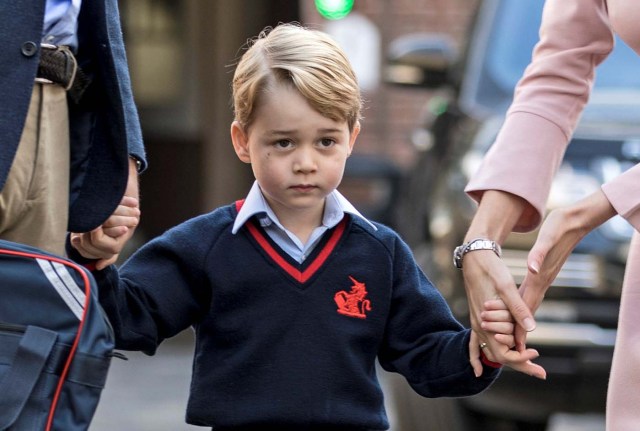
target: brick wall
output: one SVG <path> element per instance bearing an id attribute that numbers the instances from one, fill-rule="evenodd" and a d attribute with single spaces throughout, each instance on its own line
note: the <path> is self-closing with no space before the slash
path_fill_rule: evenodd
<path id="1" fill-rule="evenodd" d="M 400 88 L 381 83 L 377 90 L 364 93 L 365 105 L 363 128 L 357 144 L 357 151 L 384 155 L 395 161 L 402 168 L 410 168 L 416 152 L 408 139 L 412 130 L 419 125 L 420 113 L 432 93 L 427 90 Z M 390 41 L 399 36 L 415 32 L 445 33 L 453 37 L 459 49 L 463 48 L 468 28 L 479 0 L 355 0 L 354 11 L 367 17 L 380 30 L 382 49 L 381 59 L 384 59 L 384 53 Z M 301 0 L 302 23 L 322 29 L 326 22 L 317 12 L 311 0 Z"/>

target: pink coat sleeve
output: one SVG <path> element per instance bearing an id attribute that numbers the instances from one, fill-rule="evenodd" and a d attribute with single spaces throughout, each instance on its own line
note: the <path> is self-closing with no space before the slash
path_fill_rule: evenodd
<path id="1" fill-rule="evenodd" d="M 534 228 L 541 222 L 552 180 L 561 162 L 567 145 L 590 94 L 596 66 L 602 62 L 613 49 L 614 39 L 607 13 L 605 0 L 547 0 L 544 8 L 539 42 L 534 49 L 532 61 L 517 86 L 513 102 L 507 113 L 505 123 L 478 171 L 467 185 L 466 192 L 473 198 L 479 201 L 484 190 L 503 190 L 522 197 L 530 204 L 513 230 L 526 231 Z M 639 196 L 631 207 L 628 202 L 628 187 L 632 176 L 640 182 L 640 171 L 637 167 L 627 177 L 614 180 L 603 188 L 614 206 L 622 215 L 630 217 L 636 228 L 640 227 Z"/>

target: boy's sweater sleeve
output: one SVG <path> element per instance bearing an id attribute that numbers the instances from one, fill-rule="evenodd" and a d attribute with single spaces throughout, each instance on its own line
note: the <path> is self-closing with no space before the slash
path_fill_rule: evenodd
<path id="1" fill-rule="evenodd" d="M 384 369 L 402 374 L 415 391 L 424 397 L 457 397 L 477 394 L 487 388 L 499 374 L 499 369 L 483 365 L 484 369 L 481 377 L 476 377 L 469 361 L 469 348 L 470 330 L 464 328 L 453 316 L 445 300 L 416 264 L 411 252 L 405 243 L 397 238 L 393 255 L 395 272 L 394 287 L 389 320 L 383 346 L 379 355 L 380 363 Z"/>
<path id="2" fill-rule="evenodd" d="M 142 247 L 119 269 L 112 265 L 102 271 L 93 272 L 99 287 L 99 299 L 111 322 L 115 332 L 117 348 L 127 350 L 140 350 L 148 354 L 154 354 L 157 347 L 164 339 L 171 337 L 198 322 L 207 311 L 210 303 L 210 290 L 203 271 L 203 264 L 210 242 L 204 240 L 204 232 L 197 234 L 182 225 L 171 230 Z"/>

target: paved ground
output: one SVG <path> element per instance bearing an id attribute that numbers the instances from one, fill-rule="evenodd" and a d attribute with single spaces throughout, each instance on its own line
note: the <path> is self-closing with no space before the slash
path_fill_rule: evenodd
<path id="1" fill-rule="evenodd" d="M 106 386 L 91 427 L 91 431 L 172 431 L 205 430 L 206 428 L 191 426 L 184 423 L 184 416 L 188 393 L 191 370 L 192 346 L 191 334 L 187 332 L 163 343 L 155 356 L 150 357 L 138 352 L 124 352 L 129 359 L 128 361 L 113 359 Z"/>

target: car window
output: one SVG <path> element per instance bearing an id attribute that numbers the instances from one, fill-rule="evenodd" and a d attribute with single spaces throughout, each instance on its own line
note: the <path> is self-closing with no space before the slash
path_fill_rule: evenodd
<path id="1" fill-rule="evenodd" d="M 493 34 L 491 38 L 489 58 L 489 66 L 499 83 L 506 88 L 513 88 L 525 68 L 530 61 L 531 51 L 538 39 L 538 33 L 544 1 L 540 0 L 515 1 L 507 0 L 501 2 L 501 7 L 496 17 Z M 616 47 L 606 60 L 597 68 L 596 88 L 633 87 L 640 88 L 640 57 L 616 35 Z"/>
<path id="2" fill-rule="evenodd" d="M 486 58 L 489 74 L 499 87 L 507 92 L 511 92 L 530 60 L 533 47 L 538 39 L 538 31 L 541 20 L 541 13 L 543 1 L 537 0 L 529 1 L 503 1 L 497 11 L 487 47 L 488 51 Z"/>
<path id="3" fill-rule="evenodd" d="M 470 73 L 476 73 L 475 84 L 469 88 L 476 95 L 471 97 L 480 105 L 493 111 L 504 112 L 512 99 L 513 90 L 530 60 L 532 51 L 537 41 L 544 0 L 529 0 L 523 1 L 504 0 L 495 2 L 487 2 L 494 6 L 486 8 L 492 11 L 486 19 L 480 22 L 479 27 L 491 27 L 488 31 L 481 29 L 476 29 L 481 36 L 476 36 L 477 40 L 471 40 L 471 50 L 485 50 L 484 55 L 476 55 L 475 59 L 479 64 L 470 63 Z M 620 39 L 616 36 L 616 47 L 606 60 L 597 68 L 594 94 L 604 90 L 611 91 L 626 89 L 640 90 L 640 57 Z"/>

